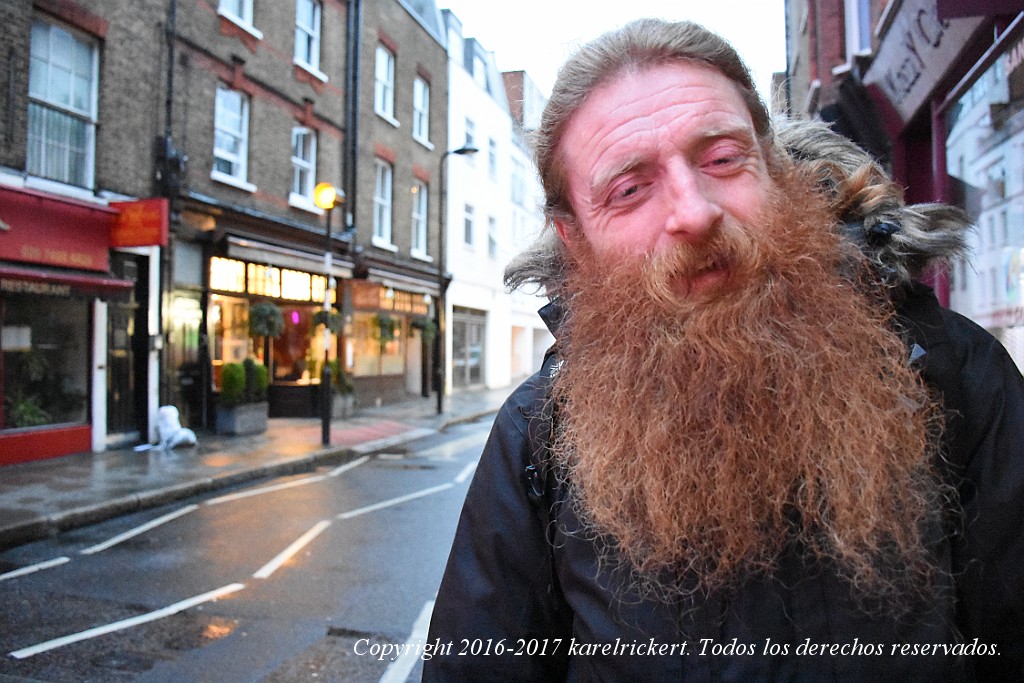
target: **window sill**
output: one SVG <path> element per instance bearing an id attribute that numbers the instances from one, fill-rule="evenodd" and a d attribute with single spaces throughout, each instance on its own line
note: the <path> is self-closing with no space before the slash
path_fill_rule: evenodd
<path id="1" fill-rule="evenodd" d="M 39 176 L 27 175 L 24 179 L 23 188 L 39 190 L 100 205 L 107 203 L 100 200 L 92 190 L 76 185 L 69 184 Z"/>
<path id="2" fill-rule="evenodd" d="M 410 252 L 411 258 L 425 262 L 429 263 L 433 263 L 434 259 L 428 254 L 424 252 L 415 250 Z"/>
<path id="3" fill-rule="evenodd" d="M 379 117 L 393 126 L 397 128 L 401 126 L 400 122 L 395 119 L 390 115 L 375 109 L 375 113 Z"/>
<path id="4" fill-rule="evenodd" d="M 298 59 L 293 59 L 293 64 L 323 83 L 327 83 L 330 79 L 326 74 L 315 67 Z"/>
<path id="5" fill-rule="evenodd" d="M 434 152 L 435 146 L 427 139 L 423 139 L 419 137 L 414 136 L 414 140 L 427 149 Z"/>
<path id="6" fill-rule="evenodd" d="M 233 14 L 222 9 L 218 9 L 217 14 L 235 25 L 258 40 L 262 41 L 264 37 L 263 33 L 257 29 L 251 24 Z"/>
<path id="7" fill-rule="evenodd" d="M 374 236 L 371 241 L 372 245 L 378 248 L 397 253 L 398 251 L 398 247 L 390 242 L 382 239 L 376 236 Z"/>
<path id="8" fill-rule="evenodd" d="M 325 210 L 316 206 L 312 199 L 300 194 L 290 193 L 288 201 L 290 207 L 305 211 L 320 216 L 324 215 Z"/>
<path id="9" fill-rule="evenodd" d="M 256 193 L 257 186 L 242 179 L 214 170 L 211 173 L 210 178 L 215 181 L 252 193 Z"/>

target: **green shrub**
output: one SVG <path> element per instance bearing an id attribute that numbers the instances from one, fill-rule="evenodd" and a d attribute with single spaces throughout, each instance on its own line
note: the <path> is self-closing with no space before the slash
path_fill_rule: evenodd
<path id="1" fill-rule="evenodd" d="M 342 395 L 345 395 L 354 393 L 354 385 L 350 376 L 343 368 L 339 359 L 330 360 L 331 378 L 334 391 Z"/>
<path id="2" fill-rule="evenodd" d="M 266 400 L 269 381 L 269 373 L 266 366 L 257 363 L 252 359 L 247 359 L 241 363 L 227 363 L 223 365 L 221 377 L 221 403 L 226 407 L 231 407 L 242 404 L 257 403 Z"/>
<path id="3" fill-rule="evenodd" d="M 221 401 L 224 406 L 228 407 L 232 407 L 244 402 L 246 378 L 245 369 L 242 364 L 236 363 L 227 363 L 222 366 L 221 381 Z"/>

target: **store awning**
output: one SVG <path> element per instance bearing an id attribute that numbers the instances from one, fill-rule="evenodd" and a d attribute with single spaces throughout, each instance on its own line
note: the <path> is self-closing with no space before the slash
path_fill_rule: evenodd
<path id="1" fill-rule="evenodd" d="M 322 274 L 324 269 L 324 253 L 314 253 L 235 236 L 227 236 L 227 256 L 238 260 L 298 270 L 314 274 Z M 344 260 L 340 260 L 335 256 L 332 260 L 332 275 L 337 278 L 352 278 L 352 262 Z"/>
<path id="2" fill-rule="evenodd" d="M 103 297 L 113 295 L 126 296 L 134 285 L 133 281 L 119 278 L 107 273 L 51 268 L 40 266 L 25 266 L 0 263 L 0 291 L 4 292 L 62 296 L 74 294 Z"/>
<path id="3" fill-rule="evenodd" d="M 421 294 L 429 294 L 437 298 L 439 292 L 437 281 L 430 281 L 403 275 L 370 266 L 368 279 L 377 284 L 399 290 Z"/>

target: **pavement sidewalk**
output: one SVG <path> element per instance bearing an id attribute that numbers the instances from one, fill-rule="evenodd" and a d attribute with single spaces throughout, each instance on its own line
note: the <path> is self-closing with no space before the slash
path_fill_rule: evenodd
<path id="1" fill-rule="evenodd" d="M 353 418 L 332 421 L 330 446 L 322 446 L 322 425 L 318 418 L 271 418 L 268 431 L 262 435 L 237 437 L 200 433 L 198 446 L 166 452 L 158 449 L 137 452 L 132 448 L 78 454 L 0 467 L 0 551 L 65 530 L 98 522 L 108 518 L 252 480 L 312 470 L 320 464 L 336 462 L 441 431 L 451 425 L 491 415 L 497 411 L 513 387 L 490 390 L 465 390 L 446 397 L 443 414 L 437 414 L 435 396 L 374 408 L 357 409 Z"/>

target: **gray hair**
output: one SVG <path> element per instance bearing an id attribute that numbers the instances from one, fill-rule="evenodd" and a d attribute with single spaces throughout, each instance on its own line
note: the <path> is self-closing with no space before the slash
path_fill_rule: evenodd
<path id="1" fill-rule="evenodd" d="M 777 141 L 794 159 L 799 167 L 818 183 L 838 220 L 846 227 L 848 237 L 857 243 L 878 274 L 889 284 L 906 284 L 923 275 L 930 268 L 947 266 L 949 259 L 963 256 L 967 250 L 965 236 L 971 222 L 966 213 L 957 207 L 938 203 L 905 204 L 901 189 L 867 152 L 820 121 L 776 121 Z"/>

